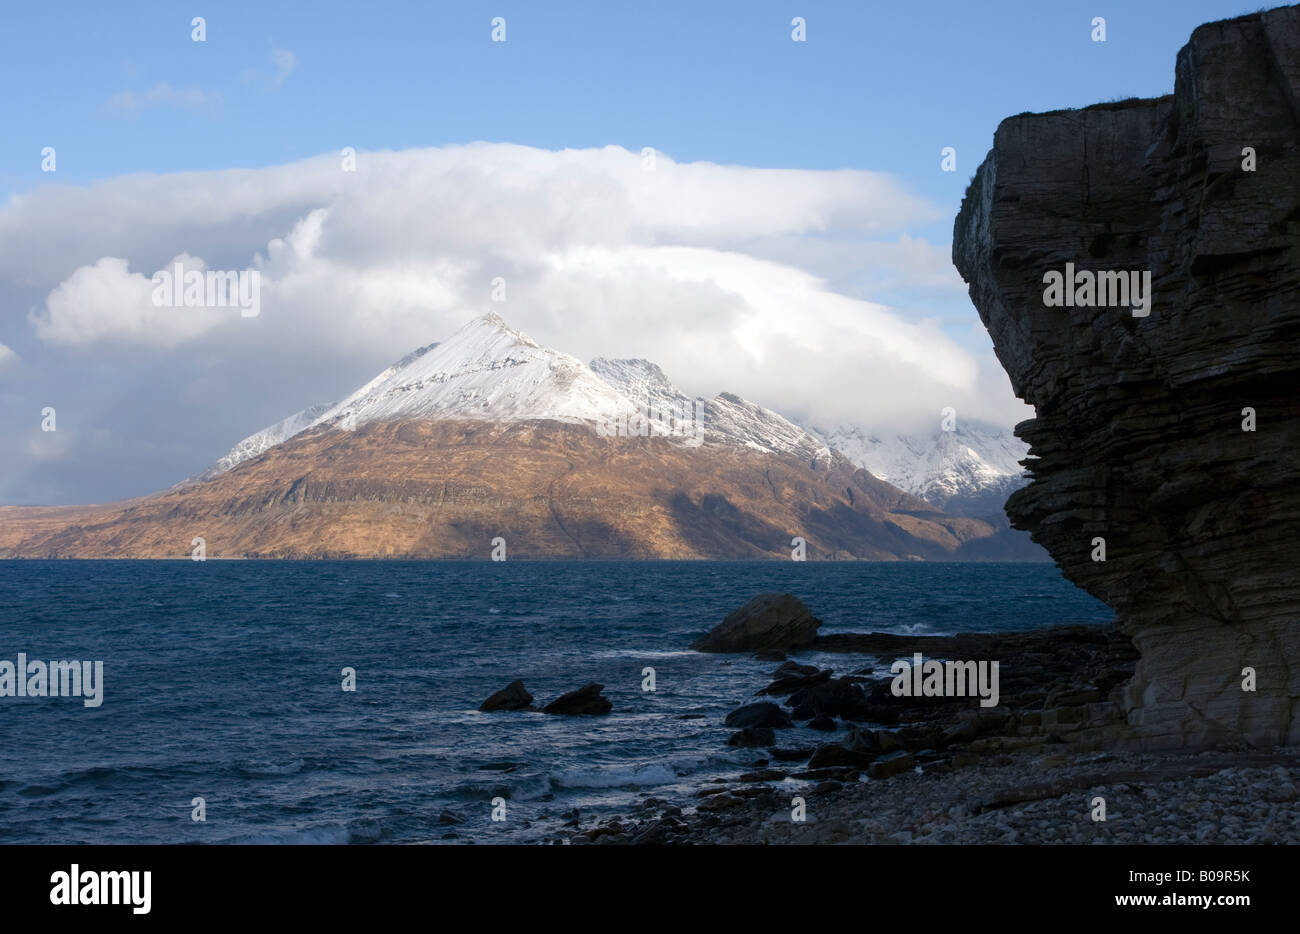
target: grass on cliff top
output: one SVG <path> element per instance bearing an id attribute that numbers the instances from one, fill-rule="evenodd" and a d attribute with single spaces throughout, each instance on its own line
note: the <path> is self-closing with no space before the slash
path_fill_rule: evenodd
<path id="1" fill-rule="evenodd" d="M 1160 103 L 1173 100 L 1174 95 L 1170 93 L 1159 97 L 1151 98 L 1134 97 L 1117 98 L 1080 107 L 1072 107 L 1043 112 L 1027 111 L 1010 116 L 1003 121 L 1027 117 L 1042 117 L 1090 111 L 1112 111 L 1140 105 L 1153 106 Z"/>

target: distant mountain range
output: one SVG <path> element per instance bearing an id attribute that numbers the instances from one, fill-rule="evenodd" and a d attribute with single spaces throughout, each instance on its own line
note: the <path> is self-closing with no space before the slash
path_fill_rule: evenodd
<path id="1" fill-rule="evenodd" d="M 951 431 L 939 428 L 929 435 L 878 435 L 853 425 L 841 425 L 828 429 L 808 425 L 816 434 L 855 463 L 876 476 L 951 513 L 968 516 L 1002 519 L 1004 502 L 1013 491 L 1028 482 L 1020 463 L 1028 454 L 1028 446 L 1007 429 L 961 419 Z"/>
<path id="2" fill-rule="evenodd" d="M 540 345 L 493 314 L 476 318 L 443 342 L 420 347 L 339 402 L 312 406 L 243 439 L 204 473 L 158 494 L 123 503 L 82 507 L 0 508 L 0 556 L 185 557 L 198 537 L 209 557 L 487 557 L 493 539 L 504 539 L 508 557 L 783 558 L 802 550 L 809 559 L 1042 559 L 1042 552 L 1001 518 L 999 498 L 1019 477 L 1010 473 L 1014 445 L 995 432 L 966 429 L 928 439 L 878 438 L 848 427 L 817 431 L 727 392 L 708 400 L 689 398 L 650 361 L 597 359 L 590 364 Z"/>
<path id="3" fill-rule="evenodd" d="M 607 411 L 688 411 L 697 402 L 678 389 L 655 363 L 642 359 L 594 359 L 587 368 L 572 357 L 543 348 L 525 336 L 509 329 L 499 316 L 487 314 L 442 345 L 432 344 L 410 353 L 340 403 L 312 406 L 242 440 L 205 477 L 227 470 L 309 428 L 403 418 L 489 418 L 495 421 L 538 419 L 598 423 Z M 1026 482 L 1019 461 L 1027 456 L 1027 446 L 1009 430 L 963 420 L 953 431 L 937 430 L 930 435 L 876 435 L 852 424 L 825 428 L 811 422 L 801 425 L 728 392 L 704 404 L 704 425 L 711 440 L 737 443 L 771 453 L 789 453 L 810 459 L 829 458 L 832 447 L 873 475 L 952 514 L 1000 520 L 1007 495 Z M 538 378 L 544 370 L 556 378 Z"/>
<path id="4" fill-rule="evenodd" d="M 766 453 L 787 453 L 810 459 L 830 459 L 830 448 L 810 433 L 773 412 L 725 392 L 706 404 L 679 391 L 656 365 L 644 360 L 594 360 L 589 368 L 572 356 L 541 346 L 522 333 L 513 330 L 495 313 L 474 319 L 445 342 L 420 348 L 398 361 L 341 402 L 309 407 L 240 441 L 202 477 L 208 480 L 308 430 L 321 427 L 353 430 L 370 423 L 404 420 L 484 420 L 499 423 L 546 421 L 589 425 L 617 436 L 617 418 L 679 413 L 693 421 L 678 432 L 658 418 L 644 418 L 643 430 L 660 438 L 677 434 L 687 442 L 695 437 L 696 402 L 700 403 L 705 438 L 712 442 L 737 444 Z"/>

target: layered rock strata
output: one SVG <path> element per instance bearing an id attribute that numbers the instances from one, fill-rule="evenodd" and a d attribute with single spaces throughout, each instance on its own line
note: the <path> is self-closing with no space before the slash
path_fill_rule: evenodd
<path id="1" fill-rule="evenodd" d="M 1036 417 L 1016 427 L 1029 446 L 1032 482 L 1009 498 L 1007 515 L 1052 554 L 1068 578 L 1112 606 L 1142 655 L 1124 697 L 1130 737 L 1145 746 L 1300 743 L 1300 327 L 1300 7 L 1292 6 L 1200 26 L 1177 57 L 1174 95 L 1006 119 L 971 184 L 955 223 L 953 256 L 1017 394 L 1035 407 Z M 1120 278 L 1108 276 L 1107 307 L 1096 303 L 1101 276 L 1133 272 L 1122 281 L 1141 290 L 1149 273 L 1149 295 L 1119 295 Z M 1067 279 L 1063 295 L 1050 294 L 1052 271 Z"/>

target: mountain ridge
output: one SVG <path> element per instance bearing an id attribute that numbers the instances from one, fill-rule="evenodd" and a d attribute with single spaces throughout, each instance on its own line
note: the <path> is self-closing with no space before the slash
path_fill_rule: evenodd
<path id="1" fill-rule="evenodd" d="M 197 479 L 208 479 L 308 429 L 332 423 L 351 428 L 377 418 L 424 417 L 489 417 L 470 403 L 482 393 L 495 422 L 535 418 L 590 423 L 614 433 L 613 423 L 620 416 L 641 416 L 636 428 L 651 434 L 684 434 L 646 413 L 686 420 L 687 436 L 699 441 L 734 442 L 770 452 L 792 453 L 814 462 L 839 452 L 859 467 L 940 509 L 964 516 L 1001 519 L 1001 506 L 1007 496 L 1026 481 L 1018 461 L 1027 454 L 1027 446 L 1007 430 L 963 422 L 952 432 L 937 432 L 929 437 L 902 434 L 882 436 L 848 424 L 825 428 L 810 420 L 797 421 L 730 392 L 722 391 L 709 401 L 683 393 L 657 364 L 643 358 L 594 358 L 587 366 L 569 355 L 549 350 L 521 332 L 511 329 L 496 312 L 473 318 L 446 341 L 427 345 L 403 357 L 340 402 L 311 406 L 241 440 Z M 509 355 L 515 345 L 519 355 L 542 359 L 584 390 L 572 398 L 540 396 L 500 399 L 500 381 L 473 378 L 456 398 L 443 397 L 429 405 L 393 399 L 413 388 L 423 390 L 425 378 L 447 379 L 479 364 L 494 351 L 519 365 L 527 362 Z"/>
<path id="2" fill-rule="evenodd" d="M 124 503 L 39 510 L 0 508 L 0 555 L 31 557 L 175 557 L 200 541 L 206 557 L 475 557 L 501 539 L 516 557 L 715 558 L 797 557 L 881 560 L 990 560 L 1040 557 L 1000 523 L 950 514 L 862 469 L 807 429 L 771 410 L 726 391 L 709 400 L 689 399 L 650 361 L 597 359 L 590 365 L 539 344 L 492 313 L 473 319 L 445 340 L 407 354 L 337 403 L 309 407 L 243 439 L 208 472 L 159 493 Z"/>

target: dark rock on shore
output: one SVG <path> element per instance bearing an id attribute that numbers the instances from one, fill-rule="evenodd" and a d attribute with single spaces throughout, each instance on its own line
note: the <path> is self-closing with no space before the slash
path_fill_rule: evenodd
<path id="1" fill-rule="evenodd" d="M 756 696 L 785 696 L 807 688 L 815 686 L 830 679 L 833 673 L 831 669 L 819 671 L 814 668 L 807 674 L 807 670 L 812 666 L 796 666 L 800 671 L 779 676 L 773 683 L 757 692 Z"/>
<path id="2" fill-rule="evenodd" d="M 817 639 L 816 650 L 872 654 L 876 659 L 908 658 L 918 650 L 928 657 L 999 660 L 1001 708 L 982 708 L 972 697 L 893 697 L 888 677 L 863 685 L 869 701 L 854 719 L 883 724 L 902 724 L 895 735 L 911 750 L 940 745 L 940 734 L 957 726 L 962 717 L 973 718 L 971 727 L 962 726 L 949 741 L 965 741 L 1002 732 L 1031 740 L 1033 736 L 1063 729 L 1073 743 L 1094 746 L 1112 741 L 1117 716 L 1122 720 L 1122 686 L 1133 674 L 1137 653 L 1131 640 L 1113 627 L 1075 625 L 1006 633 L 974 633 L 949 636 L 907 636 L 879 633 L 834 635 Z M 1101 696 L 1098 701 L 1086 702 L 1094 690 Z M 861 670 L 868 674 L 874 665 Z"/>
<path id="3" fill-rule="evenodd" d="M 836 767 L 827 767 L 811 768 L 803 771 L 792 773 L 791 778 L 821 781 L 829 780 L 845 782 L 857 781 L 861 766 Z"/>
<path id="4" fill-rule="evenodd" d="M 478 709 L 483 712 L 505 711 L 530 709 L 534 698 L 525 688 L 522 680 L 515 680 L 501 690 L 494 693 L 482 703 Z"/>
<path id="5" fill-rule="evenodd" d="M 847 721 L 842 741 L 813 748 L 774 748 L 775 733 L 769 728 L 747 728 L 731 737 L 731 746 L 768 746 L 771 759 L 784 762 L 807 761 L 807 768 L 791 777 L 850 781 L 882 760 L 875 777 L 887 777 L 915 767 L 917 760 L 932 770 L 973 763 L 990 754 L 1064 743 L 1084 749 L 1104 744 L 1121 716 L 1118 699 L 1137 655 L 1129 638 L 1110 626 L 1064 626 L 1040 630 L 989 634 L 913 637 L 888 634 L 842 634 L 817 639 L 817 650 L 862 652 L 876 660 L 857 676 L 829 678 L 795 692 L 785 702 L 793 720 L 808 720 L 809 728 L 837 728 L 835 716 Z M 891 692 L 892 677 L 872 679 L 865 676 L 891 657 L 910 658 L 918 650 L 928 657 L 998 660 L 1000 706 L 985 708 L 977 696 L 897 697 Z M 732 712 L 763 722 L 774 704 L 762 702 Z M 806 677 L 789 662 L 772 674 Z"/>
<path id="6" fill-rule="evenodd" d="M 858 679 L 842 677 L 834 679 L 826 679 L 795 691 L 785 701 L 786 706 L 792 708 L 792 715 L 795 720 L 809 719 L 822 715 L 852 720 L 870 719 L 875 712 L 866 693 Z M 888 710 L 880 712 L 881 716 L 889 716 Z"/>
<path id="7" fill-rule="evenodd" d="M 727 793 L 710 796 L 697 805 L 698 812 L 711 812 L 725 810 L 740 807 L 745 803 L 743 798 Z"/>
<path id="8" fill-rule="evenodd" d="M 541 709 L 543 713 L 566 715 L 596 715 L 608 713 L 612 708 L 611 702 L 601 694 L 605 686 L 592 682 L 574 691 L 564 694 Z"/>
<path id="9" fill-rule="evenodd" d="M 775 734 L 773 729 L 769 727 L 747 727 L 732 735 L 728 740 L 728 745 L 743 748 L 754 748 L 770 746 L 775 742 Z"/>
<path id="10" fill-rule="evenodd" d="M 736 728 L 761 727 L 786 728 L 794 726 L 790 716 L 776 704 L 771 702 L 760 702 L 741 707 L 728 714 L 724 722 L 726 726 Z"/>
<path id="11" fill-rule="evenodd" d="M 1024 749 L 1051 749 L 1055 743 L 1094 749 L 1121 718 L 1117 699 L 1137 657 L 1131 640 L 1111 626 L 1073 626 L 1028 631 L 921 637 L 878 633 L 833 635 L 814 639 L 815 650 L 861 654 L 869 663 L 856 674 L 835 678 L 832 672 L 788 660 L 772 672 L 773 684 L 758 693 L 778 693 L 795 686 L 784 703 L 790 715 L 770 700 L 744 705 L 728 714 L 726 725 L 739 729 L 727 742 L 735 748 L 765 748 L 776 762 L 807 762 L 791 779 L 855 783 L 864 772 L 874 779 L 886 779 L 914 770 L 920 761 L 927 771 L 943 771 L 979 763 L 986 757 Z M 999 666 L 998 706 L 985 707 L 973 684 L 965 696 L 894 696 L 892 677 L 870 677 L 890 657 L 911 660 L 917 651 L 928 658 L 996 661 Z M 705 796 L 726 798 L 710 809 L 730 809 L 732 800 L 776 792 L 761 783 L 782 773 L 760 758 L 738 787 L 708 789 Z M 775 731 L 805 720 L 812 730 L 838 730 L 837 717 L 846 723 L 842 740 L 810 748 L 776 748 Z"/>
<path id="12" fill-rule="evenodd" d="M 895 735 L 887 731 L 874 731 L 860 727 L 850 726 L 841 742 L 845 748 L 860 752 L 877 753 L 885 751 L 880 740 L 884 737 L 891 737 Z"/>
<path id="13" fill-rule="evenodd" d="M 864 769 L 870 766 L 877 757 L 873 753 L 851 750 L 840 744 L 829 744 L 818 747 L 813 754 L 808 764 L 810 770 L 821 769 L 831 767 L 850 767 L 856 769 Z"/>
<path id="14" fill-rule="evenodd" d="M 710 632 L 692 644 L 694 650 L 704 652 L 763 652 L 786 651 L 807 646 L 813 642 L 821 623 L 797 597 L 788 593 L 765 593 L 757 596 L 733 612 Z"/>
<path id="15" fill-rule="evenodd" d="M 900 751 L 884 755 L 872 762 L 868 769 L 868 773 L 872 779 L 885 779 L 904 772 L 912 771 L 915 767 L 915 760 L 911 753 Z"/>
<path id="16" fill-rule="evenodd" d="M 773 748 L 769 750 L 770 757 L 777 761 L 804 761 L 808 760 L 814 750 L 810 747 L 804 748 Z"/>

